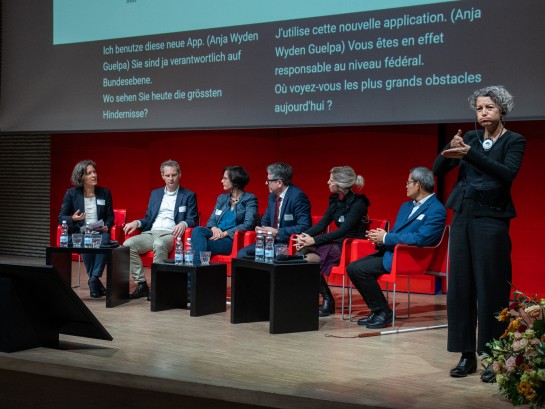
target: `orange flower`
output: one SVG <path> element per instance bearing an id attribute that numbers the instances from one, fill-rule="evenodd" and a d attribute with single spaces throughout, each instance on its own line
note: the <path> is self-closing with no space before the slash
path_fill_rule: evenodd
<path id="1" fill-rule="evenodd" d="M 518 318 L 510 322 L 508 327 L 502 336 L 500 336 L 500 339 L 506 338 L 510 332 L 516 331 L 518 328 L 520 324 L 520 318 Z"/>
<path id="2" fill-rule="evenodd" d="M 510 314 L 508 309 L 506 308 L 504 308 L 501 312 L 498 319 L 500 321 L 508 321 L 510 318 Z"/>

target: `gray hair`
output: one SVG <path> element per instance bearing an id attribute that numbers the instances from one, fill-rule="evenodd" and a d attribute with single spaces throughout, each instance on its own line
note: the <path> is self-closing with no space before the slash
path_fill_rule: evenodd
<path id="1" fill-rule="evenodd" d="M 290 185 L 292 180 L 293 168 L 288 164 L 281 162 L 277 162 L 267 166 L 267 173 L 271 174 L 273 179 L 282 180 L 285 185 Z"/>
<path id="2" fill-rule="evenodd" d="M 512 110 L 514 106 L 513 97 L 502 85 L 498 85 L 496 86 L 491 86 L 479 89 L 474 92 L 468 99 L 469 104 L 472 109 L 476 110 L 476 104 L 477 98 L 482 97 L 487 97 L 491 98 L 495 105 L 500 109 L 502 116 L 505 115 Z"/>
<path id="3" fill-rule="evenodd" d="M 164 174 L 164 168 L 167 167 L 174 167 L 177 169 L 177 173 L 180 174 L 181 174 L 181 170 L 179 164 L 175 161 L 170 159 L 168 160 L 163 162 L 160 167 L 161 174 Z"/>
<path id="4" fill-rule="evenodd" d="M 434 177 L 433 172 L 429 169 L 425 167 L 416 167 L 410 170 L 410 172 L 412 177 L 415 182 L 419 182 L 424 190 L 428 193 L 432 193 L 434 190 Z"/>
<path id="5" fill-rule="evenodd" d="M 71 183 L 75 186 L 80 188 L 83 184 L 83 178 L 89 165 L 93 166 L 96 171 L 96 163 L 91 160 L 82 160 L 76 164 L 73 170 L 71 177 Z"/>
<path id="6" fill-rule="evenodd" d="M 339 167 L 333 167 L 330 171 L 332 180 L 334 181 L 337 186 L 343 190 L 347 191 L 353 187 L 354 185 L 361 189 L 364 185 L 364 178 L 360 175 L 356 175 L 354 169 L 349 166 L 341 166 Z"/>

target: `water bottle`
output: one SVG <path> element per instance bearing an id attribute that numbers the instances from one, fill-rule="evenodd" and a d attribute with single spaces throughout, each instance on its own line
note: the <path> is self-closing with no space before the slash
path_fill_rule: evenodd
<path id="1" fill-rule="evenodd" d="M 265 262 L 270 263 L 274 262 L 274 238 L 271 231 L 269 231 L 265 239 L 265 246 L 264 250 L 265 256 Z"/>
<path id="2" fill-rule="evenodd" d="M 92 248 L 92 230 L 89 222 L 87 222 L 85 227 L 84 242 L 84 247 L 87 248 Z"/>
<path id="3" fill-rule="evenodd" d="M 176 241 L 175 254 L 175 265 L 182 265 L 183 263 L 183 244 L 180 236 L 178 236 Z"/>
<path id="4" fill-rule="evenodd" d="M 264 257 L 264 248 L 265 246 L 264 241 L 264 237 L 262 231 L 258 230 L 260 231 L 257 231 L 256 239 L 255 252 L 255 261 L 263 262 L 265 260 Z"/>
<path id="5" fill-rule="evenodd" d="M 185 263 L 191 265 L 193 262 L 193 255 L 191 252 L 192 249 L 191 238 L 187 238 L 185 246 L 186 253 L 185 254 L 186 256 Z"/>
<path id="6" fill-rule="evenodd" d="M 69 242 L 68 233 L 68 228 L 67 223 L 64 219 L 62 222 L 61 228 L 60 243 L 60 247 L 68 247 L 68 240 Z"/>

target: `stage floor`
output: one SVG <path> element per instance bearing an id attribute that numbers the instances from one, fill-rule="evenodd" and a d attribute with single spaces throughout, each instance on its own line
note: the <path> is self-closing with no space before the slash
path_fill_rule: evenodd
<path id="1" fill-rule="evenodd" d="M 100 394 L 100 386 L 122 388 L 128 399 L 115 403 L 116 408 L 142 407 L 134 400 L 142 391 L 168 395 L 175 400 L 176 396 L 230 403 L 235 407 L 308 408 L 453 408 L 511 408 L 511 404 L 499 396 L 497 385 L 480 382 L 479 373 L 460 379 L 449 378 L 448 370 L 458 362 L 458 355 L 446 351 L 447 328 L 355 338 L 349 338 L 374 332 L 342 319 L 340 313 L 341 289 L 334 288 L 338 314 L 320 320 L 320 331 L 275 335 L 269 334 L 269 323 L 230 324 L 230 306 L 226 312 L 202 317 L 189 317 L 189 310 L 150 311 L 150 303 L 142 298 L 111 309 L 106 309 L 104 299 L 90 299 L 85 279 L 82 287 L 74 289 L 113 337 L 113 342 L 61 335 L 61 349 L 38 348 L 14 353 L 0 353 L 0 369 L 7 378 L 11 370 L 19 376 L 26 374 L 34 381 L 36 375 L 52 377 L 60 381 L 78 381 L 98 385 L 96 408 L 112 407 Z M 412 327 L 426 327 L 446 323 L 445 295 L 412 295 L 411 300 L 411 319 L 398 319 L 396 329 L 403 330 Z M 2 382 L 0 388 L 1 407 L 50 407 L 45 405 L 24 406 L 19 388 Z M 398 315 L 405 316 L 407 311 L 407 294 L 400 293 L 398 299 Z M 361 298 L 354 292 L 356 314 L 366 314 Z M 27 398 L 28 403 L 43 397 L 33 396 L 30 388 Z M 43 260 L 27 259 L 29 263 L 39 263 Z"/>

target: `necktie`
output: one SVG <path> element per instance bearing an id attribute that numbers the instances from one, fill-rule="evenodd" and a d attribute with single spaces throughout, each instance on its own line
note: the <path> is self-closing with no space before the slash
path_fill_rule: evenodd
<path id="1" fill-rule="evenodd" d="M 280 206 L 282 199 L 279 195 L 276 199 L 275 214 L 274 212 L 273 226 L 271 227 L 278 229 L 279 225 L 279 212 Z"/>

